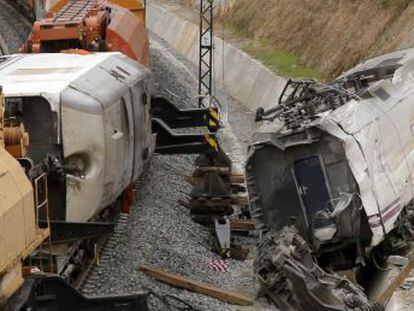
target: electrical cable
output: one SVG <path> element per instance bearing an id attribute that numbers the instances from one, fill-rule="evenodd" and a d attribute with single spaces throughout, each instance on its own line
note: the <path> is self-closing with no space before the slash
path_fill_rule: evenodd
<path id="1" fill-rule="evenodd" d="M 149 288 L 144 289 L 147 291 L 149 296 L 152 296 L 159 300 L 167 309 L 171 311 L 175 310 L 184 311 L 199 311 L 195 307 L 190 304 L 182 299 L 174 295 L 168 294 L 160 294 Z M 182 305 L 177 305 L 180 304 Z"/>
<path id="2" fill-rule="evenodd" d="M 385 268 L 380 266 L 377 261 L 375 254 L 375 253 L 374 251 L 372 258 L 373 263 L 376 268 L 381 271 L 390 271 L 393 269 L 389 268 Z"/>

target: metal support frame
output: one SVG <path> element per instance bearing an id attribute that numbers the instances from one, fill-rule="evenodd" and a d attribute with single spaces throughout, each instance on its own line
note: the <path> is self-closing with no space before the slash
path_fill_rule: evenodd
<path id="1" fill-rule="evenodd" d="M 213 70 L 213 20 L 213 0 L 200 0 L 200 14 L 199 57 L 199 107 L 205 106 L 206 99 L 209 107 L 212 103 L 213 88 L 212 90 Z"/>
<path id="2" fill-rule="evenodd" d="M 212 132 L 216 132 L 220 126 L 220 122 L 217 108 L 212 107 L 208 108 L 180 109 L 164 98 L 160 97 L 153 97 L 151 100 L 151 113 L 153 118 L 160 119 L 167 124 L 169 128 L 174 129 L 180 128 L 203 127 L 207 127 Z"/>
<path id="3" fill-rule="evenodd" d="M 97 297 L 88 297 L 83 295 L 78 291 L 63 280 L 63 278 L 39 275 L 26 278 L 24 283 L 20 289 L 11 297 L 6 306 L 6 309 L 21 311 L 26 310 L 41 311 L 51 311 L 55 310 L 68 311 L 76 310 L 101 311 L 144 311 L 148 310 L 147 299 L 148 293 L 144 292 L 128 295 L 107 296 Z"/>
<path id="4" fill-rule="evenodd" d="M 115 225 L 111 223 L 106 223 L 88 222 L 84 223 L 74 222 L 70 222 L 54 220 L 50 221 L 51 235 L 51 243 L 73 242 L 78 241 L 85 239 L 98 238 L 112 234 L 114 230 Z M 47 222 L 42 220 L 38 222 L 41 227 L 48 224 Z"/>
<path id="5" fill-rule="evenodd" d="M 152 131 L 157 134 L 155 152 L 162 154 L 210 154 L 215 153 L 217 146 L 216 138 L 214 134 L 207 133 L 203 134 L 188 134 L 174 133 L 168 125 L 163 120 L 156 118 L 152 118 Z"/>

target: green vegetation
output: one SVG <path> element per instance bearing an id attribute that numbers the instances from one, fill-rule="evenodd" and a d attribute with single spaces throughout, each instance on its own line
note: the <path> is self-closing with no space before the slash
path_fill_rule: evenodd
<path id="1" fill-rule="evenodd" d="M 305 67 L 299 64 L 298 57 L 292 53 L 274 48 L 267 42 L 262 40 L 260 41 L 253 41 L 246 44 L 242 47 L 244 51 L 259 60 L 265 65 L 275 72 L 285 77 L 300 78 L 298 77 L 307 78 L 314 78 L 319 80 L 323 80 L 323 74 L 316 69 L 315 68 Z"/>
<path id="2" fill-rule="evenodd" d="M 390 7 L 391 3 L 391 1 L 389 0 L 380 0 L 380 2 L 381 6 L 385 9 Z"/>

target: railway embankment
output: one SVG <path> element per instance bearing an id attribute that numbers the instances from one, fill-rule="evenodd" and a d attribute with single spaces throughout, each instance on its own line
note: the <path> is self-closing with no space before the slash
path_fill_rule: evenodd
<path id="1" fill-rule="evenodd" d="M 288 54 L 297 58 L 298 65 L 313 68 L 323 74 L 328 80 L 366 59 L 396 50 L 412 47 L 414 43 L 413 29 L 414 23 L 414 2 L 410 0 L 314 0 L 310 1 L 296 0 L 227 0 L 222 2 L 224 6 L 222 17 L 226 25 L 235 32 L 251 41 L 246 48 L 265 61 L 269 60 L 269 55 Z"/>
<path id="2" fill-rule="evenodd" d="M 263 107 L 267 108 L 275 102 L 279 93 L 285 85 L 285 79 L 277 75 L 264 65 L 233 45 L 217 37 L 214 38 L 215 46 L 214 55 L 215 65 L 215 69 L 214 67 L 216 87 L 223 90 L 249 110 L 254 111 L 259 107 Z M 182 14 L 176 14 L 176 10 L 180 10 L 180 6 L 164 5 L 159 3 L 149 2 L 147 10 L 147 23 L 149 30 L 162 39 L 175 50 L 181 54 L 194 64 L 198 64 L 199 29 L 199 25 Z"/>

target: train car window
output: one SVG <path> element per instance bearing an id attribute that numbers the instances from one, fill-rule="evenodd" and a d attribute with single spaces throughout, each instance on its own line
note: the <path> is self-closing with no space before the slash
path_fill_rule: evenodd
<path id="1" fill-rule="evenodd" d="M 386 101 L 387 100 L 391 97 L 388 93 L 384 88 L 380 87 L 381 88 L 376 89 L 374 92 L 375 95 L 379 97 L 382 101 Z"/>
<path id="2" fill-rule="evenodd" d="M 330 204 L 331 196 L 324 165 L 320 156 L 315 155 L 313 156 L 307 157 L 294 162 L 294 175 L 296 182 L 297 190 L 305 209 L 308 220 L 312 219 L 316 212 L 327 208 Z"/>

